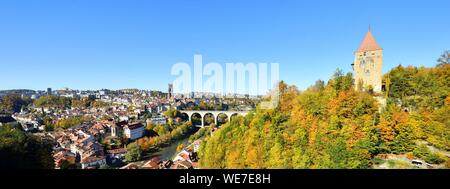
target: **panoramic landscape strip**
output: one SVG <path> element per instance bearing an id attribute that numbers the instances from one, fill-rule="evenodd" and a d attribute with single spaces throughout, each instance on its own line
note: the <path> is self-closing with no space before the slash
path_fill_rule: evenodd
<path id="1" fill-rule="evenodd" d="M 393 1 L 370 2 L 338 1 L 323 1 L 319 3 L 306 1 L 204 1 L 59 1 L 43 0 L 24 3 L 0 1 L 0 18 L 5 18 L 0 27 L 0 170 L 41 170 L 66 174 L 93 173 L 87 170 L 108 170 L 100 173 L 140 173 L 134 169 L 169 170 L 166 176 L 174 173 L 179 184 L 200 183 L 210 187 L 215 182 L 255 183 L 268 184 L 281 182 L 278 174 L 270 174 L 270 170 L 286 171 L 286 177 L 296 175 L 288 171 L 327 169 L 352 171 L 379 169 L 393 173 L 391 169 L 450 170 L 450 46 L 448 1 L 413 2 Z M 195 174 L 202 171 L 223 170 L 223 177 Z M 242 174 L 234 174 L 228 170 L 249 171 Z"/>

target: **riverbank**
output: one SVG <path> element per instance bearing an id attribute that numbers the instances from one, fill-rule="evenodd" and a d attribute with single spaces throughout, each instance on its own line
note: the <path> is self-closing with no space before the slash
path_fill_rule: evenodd
<path id="1" fill-rule="evenodd" d="M 161 161 L 166 161 L 174 159 L 177 155 L 177 147 L 182 144 L 186 147 L 189 143 L 189 140 L 190 136 L 194 135 L 197 131 L 190 134 L 186 135 L 179 139 L 171 142 L 171 143 L 162 147 L 158 148 L 158 150 L 145 153 L 140 161 L 129 163 L 123 167 L 121 168 L 125 168 L 131 166 L 129 165 L 134 165 L 139 168 L 141 168 L 146 163 L 154 158 L 158 158 Z"/>

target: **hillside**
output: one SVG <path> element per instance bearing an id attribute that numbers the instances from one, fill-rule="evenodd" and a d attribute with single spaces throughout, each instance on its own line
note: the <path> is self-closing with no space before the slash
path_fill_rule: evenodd
<path id="1" fill-rule="evenodd" d="M 385 94 L 378 94 L 385 97 L 387 102 L 386 107 L 381 107 L 371 93 L 354 90 L 352 73 L 345 75 L 338 70 L 329 82 L 318 81 L 315 85 L 304 91 L 299 91 L 295 87 L 280 83 L 281 101 L 276 110 L 263 110 L 258 108 L 254 113 L 234 120 L 223 126 L 203 143 L 199 152 L 201 168 L 372 168 L 379 161 L 377 156 L 383 154 L 403 154 L 410 158 L 423 158 L 429 163 L 449 163 L 447 156 L 424 149 L 423 145 L 417 144 L 426 141 L 435 147 L 448 152 L 450 148 L 450 91 L 449 86 L 450 66 L 448 63 L 432 68 L 396 67 L 384 76 L 387 89 Z"/>

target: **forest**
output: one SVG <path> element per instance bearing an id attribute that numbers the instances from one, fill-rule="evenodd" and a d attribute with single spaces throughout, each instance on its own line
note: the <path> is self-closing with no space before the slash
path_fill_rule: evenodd
<path id="1" fill-rule="evenodd" d="M 54 168 L 54 163 L 52 155 L 52 145 L 45 141 L 40 139 L 40 138 L 27 133 L 20 129 L 20 127 L 15 127 L 11 125 L 4 125 L 0 127 L 0 159 L 3 161 L 0 161 L 0 168 L 5 169 L 50 169 Z"/>
<path id="2" fill-rule="evenodd" d="M 277 108 L 272 110 L 264 110 L 258 107 L 254 112 L 244 117 L 240 117 L 224 125 L 210 137 L 205 139 L 200 148 L 199 155 L 201 168 L 256 169 L 301 168 L 328 169 L 361 169 L 372 168 L 377 160 L 376 156 L 383 154 L 404 154 L 410 158 L 423 158 L 427 163 L 444 164 L 449 169 L 450 163 L 447 157 L 440 153 L 430 151 L 425 144 L 446 152 L 450 151 L 450 65 L 448 61 L 431 68 L 406 66 L 399 65 L 384 75 L 383 80 L 386 90 L 381 94 L 375 94 L 369 91 L 355 91 L 352 73 L 345 74 L 338 69 L 328 82 L 318 81 L 314 85 L 303 91 L 299 91 L 296 87 L 280 82 L 280 102 Z"/>

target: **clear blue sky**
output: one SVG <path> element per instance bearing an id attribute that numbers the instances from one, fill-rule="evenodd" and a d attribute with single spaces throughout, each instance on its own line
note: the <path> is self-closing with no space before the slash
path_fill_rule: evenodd
<path id="1" fill-rule="evenodd" d="M 166 90 L 167 84 L 176 78 L 170 75 L 171 66 L 177 62 L 193 63 L 193 54 L 202 54 L 205 62 L 279 62 L 281 79 L 302 89 L 312 84 L 318 79 L 327 80 L 337 67 L 350 72 L 354 52 L 362 41 L 370 22 L 374 36 L 384 49 L 384 72 L 399 64 L 421 66 L 434 66 L 437 58 L 445 50 L 450 48 L 450 0 L 380 0 L 372 1 L 350 0 L 307 1 L 295 0 L 290 1 L 248 0 L 95 0 L 1 0 L 0 5 L 0 89 L 11 89 L 24 88 L 45 90 L 48 86 L 56 89 L 67 87 L 77 89 L 95 89 L 108 88 L 113 89 L 132 88 Z"/>

